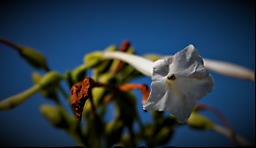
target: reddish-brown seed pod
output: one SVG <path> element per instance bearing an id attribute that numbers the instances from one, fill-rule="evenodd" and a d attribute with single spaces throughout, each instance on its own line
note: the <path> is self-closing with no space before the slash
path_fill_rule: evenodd
<path id="1" fill-rule="evenodd" d="M 71 91 L 71 103 L 73 111 L 75 114 L 77 120 L 80 121 L 81 119 L 84 106 L 85 102 L 88 98 L 92 97 L 91 92 L 92 87 L 93 89 L 94 83 L 93 79 L 87 77 L 81 82 L 79 82 L 72 86 Z"/>

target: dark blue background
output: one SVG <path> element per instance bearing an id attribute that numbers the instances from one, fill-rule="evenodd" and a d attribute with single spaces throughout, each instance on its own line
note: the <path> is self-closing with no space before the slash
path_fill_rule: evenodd
<path id="1" fill-rule="evenodd" d="M 10 1 L 0 1 L 0 36 L 17 43 L 37 49 L 47 57 L 51 68 L 64 74 L 65 70 L 72 69 L 82 63 L 83 56 L 91 51 L 100 50 L 111 44 L 120 44 L 122 40 L 127 39 L 131 41 L 138 54 L 154 53 L 161 54 L 172 54 L 190 44 L 194 44 L 203 57 L 227 61 L 242 65 L 251 69 L 255 70 L 255 7 L 253 1 L 191 1 L 98 1 Z M 71 146 L 76 144 L 65 132 L 53 128 L 40 114 L 38 109 L 41 104 L 52 104 L 37 93 L 22 105 L 12 110 L 0 112 L 0 145 L 17 146 Z M 206 103 L 216 107 L 223 112 L 230 121 L 236 132 L 251 141 L 255 141 L 255 83 L 249 81 L 236 79 L 212 73 L 215 80 L 215 89 L 199 102 Z M 26 64 L 15 52 L 4 45 L 0 45 L 0 66 L 1 70 L 0 81 L 0 96 L 1 100 L 11 95 L 22 91 L 31 86 L 31 72 L 36 71 Z M 187 127 L 180 127 L 169 145 L 180 146 L 229 146 L 233 144 L 227 138 L 211 131 L 196 131 Z M 140 109 L 140 113 L 145 123 L 150 120 L 150 116 Z M 150 78 L 144 78 L 133 82 L 150 84 Z M 218 123 L 218 119 L 211 113 L 203 113 Z M 139 100 L 138 108 L 142 108 Z M 136 92 L 140 100 L 141 95 Z"/>

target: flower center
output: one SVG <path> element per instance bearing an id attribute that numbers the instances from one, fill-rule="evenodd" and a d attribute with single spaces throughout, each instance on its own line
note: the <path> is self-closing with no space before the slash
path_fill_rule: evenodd
<path id="1" fill-rule="evenodd" d="M 174 74 L 172 74 L 168 76 L 167 79 L 170 80 L 175 80 L 176 78 Z"/>

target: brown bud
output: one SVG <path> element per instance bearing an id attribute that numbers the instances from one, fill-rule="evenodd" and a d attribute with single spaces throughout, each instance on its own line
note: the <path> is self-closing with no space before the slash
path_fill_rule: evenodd
<path id="1" fill-rule="evenodd" d="M 121 51 L 125 52 L 130 48 L 131 44 L 128 40 L 124 40 L 121 45 L 119 49 Z"/>
<path id="2" fill-rule="evenodd" d="M 124 40 L 121 45 L 119 49 L 121 52 L 125 52 L 130 48 L 131 44 L 128 40 Z M 116 65 L 112 71 L 113 74 L 115 74 L 123 67 L 124 63 L 125 62 L 119 61 L 117 65 Z"/>

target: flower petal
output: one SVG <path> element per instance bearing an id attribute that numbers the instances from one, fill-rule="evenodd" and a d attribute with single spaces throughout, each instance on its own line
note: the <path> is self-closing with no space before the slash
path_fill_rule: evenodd
<path id="1" fill-rule="evenodd" d="M 177 79 L 173 81 L 173 85 L 178 88 L 185 94 L 189 96 L 190 98 L 194 98 L 198 99 L 202 97 L 212 90 L 213 86 L 213 80 L 207 69 L 204 66 L 203 60 L 200 56 L 196 50 L 193 45 L 189 45 L 184 49 L 173 56 L 173 63 L 170 65 L 169 74 L 175 74 L 176 78 Z"/>
<path id="2" fill-rule="evenodd" d="M 185 122 L 189 117 L 196 103 L 197 99 L 193 98 L 191 98 L 185 93 L 181 91 L 180 90 L 178 87 L 175 86 L 171 89 L 169 89 L 165 99 L 163 100 L 167 100 L 166 102 L 166 106 L 165 110 L 170 112 L 171 113 L 181 122 Z"/>
<path id="3" fill-rule="evenodd" d="M 169 72 L 169 64 L 170 64 L 172 60 L 172 56 L 167 57 L 162 59 L 160 59 L 154 62 L 153 67 L 153 73 L 152 80 L 158 80 L 166 76 Z"/>
<path id="4" fill-rule="evenodd" d="M 203 61 L 199 54 L 198 53 L 193 45 L 190 45 L 188 46 L 182 50 L 176 53 L 173 57 L 172 63 L 169 66 L 169 72 L 176 73 L 183 72 L 184 70 L 188 75 L 190 71 L 193 71 L 193 68 L 196 66 L 202 65 L 203 67 Z"/>
<path id="5" fill-rule="evenodd" d="M 156 109 L 160 111 L 164 111 L 165 107 L 164 101 L 160 101 L 165 95 L 167 92 L 168 87 L 166 83 L 164 82 L 165 80 L 163 77 L 162 79 L 155 81 L 154 80 L 151 84 L 151 91 L 148 99 L 146 103 L 142 105 L 144 110 L 149 110 Z"/>
<path id="6" fill-rule="evenodd" d="M 195 105 L 197 99 L 188 97 L 186 94 L 177 87 L 175 86 L 171 86 L 171 88 L 167 82 L 166 81 L 168 80 L 163 79 L 160 81 L 153 81 L 151 85 L 152 90 L 150 94 L 149 98 L 145 104 L 143 105 L 143 109 L 150 111 L 150 110 L 167 111 L 171 113 L 176 116 L 176 117 L 179 121 L 184 122 L 187 120 Z"/>

